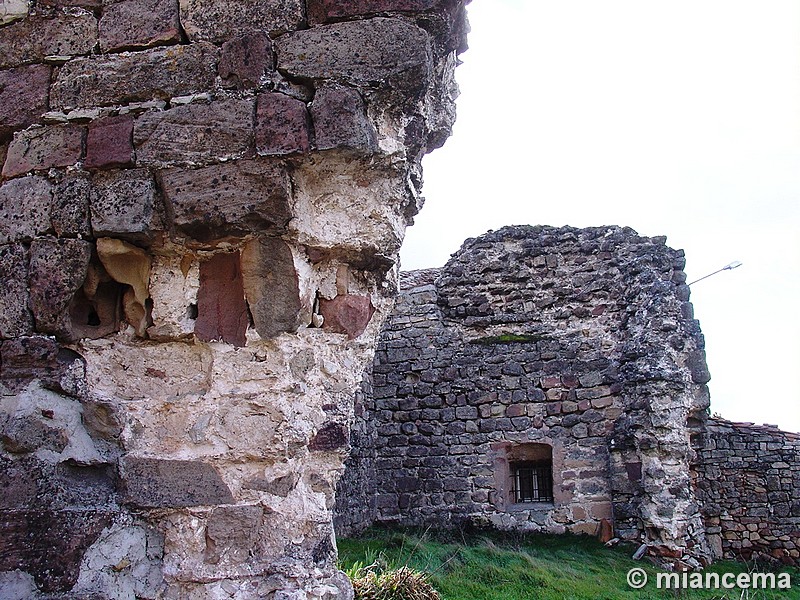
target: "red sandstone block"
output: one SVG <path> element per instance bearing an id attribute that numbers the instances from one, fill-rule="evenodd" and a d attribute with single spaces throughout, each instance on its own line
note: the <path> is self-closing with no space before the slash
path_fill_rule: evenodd
<path id="1" fill-rule="evenodd" d="M 421 12 L 432 8 L 441 3 L 441 0 L 308 0 L 308 17 L 311 24 L 324 23 L 334 19 L 388 12 Z"/>
<path id="2" fill-rule="evenodd" d="M 16 133 L 12 142 L 9 147 L 2 173 L 4 177 L 12 177 L 26 173 L 30 171 L 45 170 L 55 167 L 64 167 L 73 165 L 81 159 L 83 140 L 85 129 L 79 126 L 69 125 L 59 125 L 59 126 L 35 128 Z"/>
<path id="3" fill-rule="evenodd" d="M 305 103 L 280 93 L 266 93 L 258 96 L 256 109 L 255 138 L 257 152 L 262 155 L 278 155 L 308 152 L 310 148 L 309 135 L 309 118 Z"/>
<path id="4" fill-rule="evenodd" d="M 99 22 L 100 47 L 105 52 L 123 49 L 145 48 L 168 43 L 176 43 L 180 41 L 179 7 L 177 0 L 124 0 L 111 4 L 106 4 L 103 10 L 103 15 Z"/>
<path id="5" fill-rule="evenodd" d="M 308 448 L 312 451 L 333 451 L 347 446 L 349 437 L 347 430 L 344 425 L 334 422 L 324 424 L 310 441 Z"/>
<path id="6" fill-rule="evenodd" d="M 320 312 L 324 319 L 323 328 L 336 333 L 346 333 L 350 339 L 354 339 L 363 333 L 375 311 L 369 296 L 347 294 L 337 296 L 332 300 L 320 299 Z"/>
<path id="7" fill-rule="evenodd" d="M 272 50 L 270 38 L 264 32 L 259 32 L 229 40 L 223 44 L 219 66 L 219 74 L 224 84 L 242 89 L 258 87 L 262 76 L 268 71 L 272 71 L 274 67 L 274 54 Z"/>
<path id="8" fill-rule="evenodd" d="M 243 282 L 238 253 L 222 253 L 214 255 L 211 259 L 200 264 L 200 285 L 197 298 L 198 314 L 195 326 L 195 334 L 200 340 L 207 341 L 218 340 L 237 346 L 244 346 L 246 342 L 246 332 L 249 321 L 247 306 L 244 295 Z"/>
<path id="9" fill-rule="evenodd" d="M 133 130 L 133 118 L 129 115 L 121 115 L 93 121 L 89 126 L 87 138 L 86 158 L 84 164 L 85 168 L 98 168 L 128 165 L 133 162 L 134 155 L 132 138 Z"/>
<path id="10" fill-rule="evenodd" d="M 51 67 L 44 65 L 33 65 L 8 70 L 0 71 L 0 141 L 12 134 L 14 130 L 21 129 L 39 121 L 42 114 L 47 111 Z"/>

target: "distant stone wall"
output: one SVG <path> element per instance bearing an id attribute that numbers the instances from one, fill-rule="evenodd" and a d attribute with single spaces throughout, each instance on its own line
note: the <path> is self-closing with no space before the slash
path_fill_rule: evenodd
<path id="1" fill-rule="evenodd" d="M 781 431 L 774 427 L 732 422 L 713 418 L 708 421 L 704 445 L 694 474 L 710 545 L 716 557 L 750 561 L 754 559 L 796 565 L 800 564 L 800 434 Z"/>
<path id="2" fill-rule="evenodd" d="M 340 489 L 358 493 L 378 521 L 447 527 L 471 523 L 510 529 L 595 533 L 604 518 L 612 522 L 617 536 L 648 542 L 652 553 L 676 559 L 708 556 L 703 527 L 689 472 L 709 404 L 702 337 L 688 300 L 683 253 L 664 246 L 664 238 L 642 238 L 630 229 L 606 227 L 584 229 L 521 226 L 507 227 L 467 241 L 442 270 L 402 274 L 400 298 L 381 335 L 373 369 L 372 396 L 364 402 L 363 435 L 356 439 Z M 510 503 L 506 470 L 516 451 L 534 442 L 552 448 L 554 494 L 553 503 Z M 347 515 L 353 499 L 337 508 L 337 521 L 354 531 L 359 523 Z M 351 485 L 350 474 L 360 477 L 358 485 Z"/>
<path id="3" fill-rule="evenodd" d="M 396 287 L 395 263 L 405 228 L 421 206 L 421 156 L 445 142 L 454 118 L 454 71 L 466 30 L 463 0 L 355 1 L 303 0 L 2 0 L 0 9 L 0 379 L 0 597 L 62 598 L 347 598 L 353 591 L 336 567 L 332 523 L 333 495 L 345 455 L 354 397 Z"/>

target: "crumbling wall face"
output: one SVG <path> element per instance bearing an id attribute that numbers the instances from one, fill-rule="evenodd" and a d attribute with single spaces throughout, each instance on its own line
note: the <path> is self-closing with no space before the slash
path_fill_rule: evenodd
<path id="1" fill-rule="evenodd" d="M 701 427 L 707 402 L 705 366 L 699 329 L 691 314 L 681 252 L 665 247 L 663 238 L 643 238 L 628 228 L 584 228 L 508 227 L 467 241 L 440 272 L 401 274 L 401 295 L 382 332 L 373 369 L 373 409 L 364 416 L 375 430 L 369 448 L 354 448 L 350 460 L 358 470 L 374 469 L 375 485 L 363 487 L 365 501 L 374 502 L 378 521 L 451 526 L 467 522 L 511 529 L 595 533 L 604 518 L 612 521 L 617 535 L 648 543 L 654 554 L 706 556 L 701 519 L 689 478 L 694 427 Z M 513 503 L 502 474 L 517 447 L 530 442 L 552 447 L 554 494 L 553 503 Z"/>
<path id="2" fill-rule="evenodd" d="M 753 560 L 794 565 L 800 565 L 800 500 L 797 495 L 800 484 L 800 434 L 781 431 L 773 426 L 758 426 L 748 423 L 735 423 L 717 418 L 710 418 L 704 437 L 704 445 L 692 475 L 695 479 L 710 546 L 715 557 L 748 561 Z"/>
<path id="3" fill-rule="evenodd" d="M 359 389 L 355 396 L 354 407 L 354 417 L 350 432 L 350 452 L 344 463 L 344 472 L 337 485 L 334 518 L 334 527 L 338 536 L 356 536 L 377 519 L 376 499 L 376 478 L 375 463 L 377 451 L 373 442 L 376 434 L 374 421 L 370 418 L 375 408 L 375 400 L 373 396 L 372 372 L 369 367 L 365 372 Z"/>
<path id="4" fill-rule="evenodd" d="M 0 3 L 0 433 L 0 593 L 3 597 L 212 598 L 346 598 L 352 591 L 336 568 L 332 524 L 333 493 L 346 455 L 353 400 L 396 286 L 395 262 L 405 228 L 420 207 L 421 156 L 445 141 L 454 117 L 456 54 L 464 48 L 464 1 L 191 0 L 151 1 L 43 0 Z"/>

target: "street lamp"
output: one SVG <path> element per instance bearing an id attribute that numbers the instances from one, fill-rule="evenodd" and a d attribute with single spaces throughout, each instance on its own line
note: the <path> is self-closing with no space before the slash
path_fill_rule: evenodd
<path id="1" fill-rule="evenodd" d="M 711 276 L 726 270 L 732 270 L 741 266 L 743 263 L 739 261 L 734 261 L 720 269 L 702 277 L 688 284 L 690 286 L 698 282 Z"/>

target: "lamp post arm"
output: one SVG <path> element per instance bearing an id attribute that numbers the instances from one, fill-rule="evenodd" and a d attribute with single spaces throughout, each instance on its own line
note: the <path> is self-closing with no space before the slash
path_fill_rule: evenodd
<path id="1" fill-rule="evenodd" d="M 737 268 L 743 264 L 739 261 L 734 261 L 718 270 L 704 276 L 686 285 L 690 286 L 696 283 L 723 271 L 727 270 L 731 270 Z"/>

